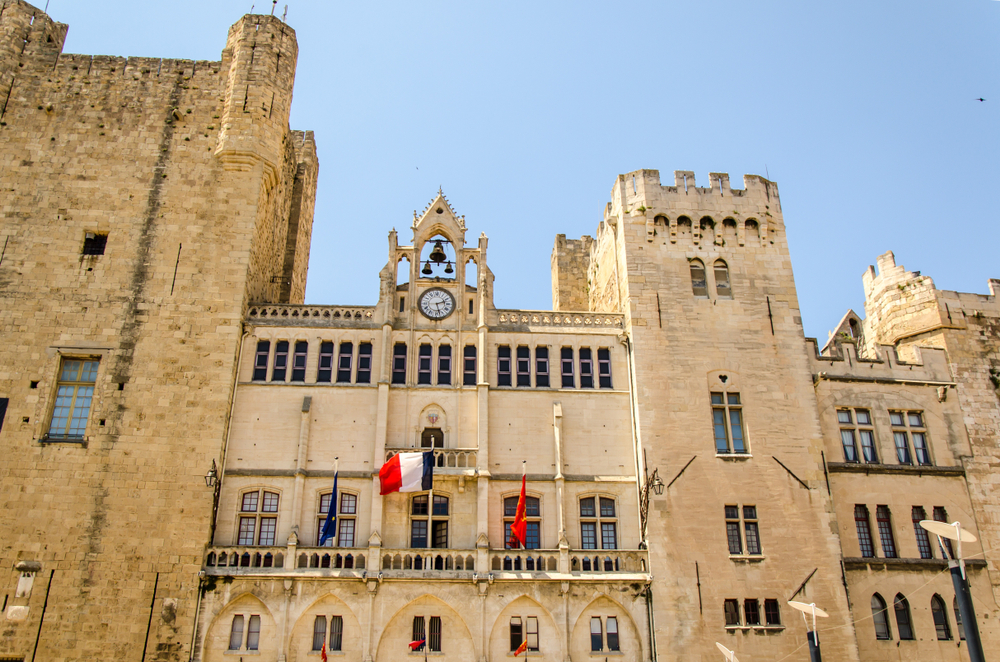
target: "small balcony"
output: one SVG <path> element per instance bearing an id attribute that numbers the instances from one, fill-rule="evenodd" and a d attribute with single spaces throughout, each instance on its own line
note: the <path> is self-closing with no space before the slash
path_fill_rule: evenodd
<path id="1" fill-rule="evenodd" d="M 435 471 L 444 474 L 467 475 L 474 475 L 477 466 L 478 452 L 476 448 L 434 448 Z M 385 454 L 385 462 L 389 461 L 395 455 L 402 452 L 425 452 L 432 449 L 420 448 L 400 448 L 387 448 Z"/>

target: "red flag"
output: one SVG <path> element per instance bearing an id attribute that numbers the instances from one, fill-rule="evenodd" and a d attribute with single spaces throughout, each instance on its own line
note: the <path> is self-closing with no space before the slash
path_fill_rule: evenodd
<path id="1" fill-rule="evenodd" d="M 325 641 L 322 646 L 321 653 L 321 658 L 322 662 L 328 662 L 327 654 L 326 650 L 326 646 Z"/>
<path id="2" fill-rule="evenodd" d="M 514 653 L 514 657 L 516 657 L 522 653 L 525 653 L 525 658 L 526 656 L 527 647 L 527 643 L 525 639 L 516 650 Z"/>
<path id="3" fill-rule="evenodd" d="M 425 644 L 427 638 L 422 638 L 422 639 L 410 642 L 409 645 L 410 649 L 415 651 Z"/>
<path id="4" fill-rule="evenodd" d="M 512 548 L 516 548 L 515 543 L 519 543 L 522 548 L 526 548 L 526 532 L 527 528 L 526 515 L 526 468 L 523 468 L 522 481 L 522 486 L 515 516 L 515 519 L 511 527 L 509 542 Z"/>

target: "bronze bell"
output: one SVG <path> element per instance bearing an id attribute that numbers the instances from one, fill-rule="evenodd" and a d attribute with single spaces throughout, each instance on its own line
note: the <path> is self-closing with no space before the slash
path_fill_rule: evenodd
<path id="1" fill-rule="evenodd" d="M 447 262 L 447 265 L 443 272 L 446 274 L 453 274 L 454 270 L 451 262 Z"/>
<path id="2" fill-rule="evenodd" d="M 442 241 L 436 241 L 436 242 L 429 256 L 429 260 L 437 264 L 439 264 L 445 261 L 447 257 L 443 249 Z"/>
<path id="3" fill-rule="evenodd" d="M 430 265 L 430 261 L 426 262 L 425 261 L 425 265 L 421 272 L 423 274 L 428 276 L 432 275 L 432 269 Z"/>

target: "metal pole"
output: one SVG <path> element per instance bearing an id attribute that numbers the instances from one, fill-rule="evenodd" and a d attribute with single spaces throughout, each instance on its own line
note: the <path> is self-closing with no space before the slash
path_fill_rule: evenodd
<path id="1" fill-rule="evenodd" d="M 985 662 L 983 649 L 975 613 L 968 584 L 967 578 L 962 575 L 961 560 L 949 559 L 949 566 L 958 605 L 966 637 L 970 662 Z"/>
<path id="2" fill-rule="evenodd" d="M 818 639 L 818 634 L 815 630 L 807 633 L 810 653 L 810 658 L 811 662 L 822 662 L 820 647 Z"/>

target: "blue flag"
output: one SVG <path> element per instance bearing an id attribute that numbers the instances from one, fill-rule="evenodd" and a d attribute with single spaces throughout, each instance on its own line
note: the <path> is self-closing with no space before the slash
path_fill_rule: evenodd
<path id="1" fill-rule="evenodd" d="M 324 546 L 328 540 L 335 536 L 336 528 L 337 492 L 337 485 L 339 474 L 338 470 L 335 475 L 333 490 L 330 501 L 328 513 L 322 529 L 319 545 Z"/>

